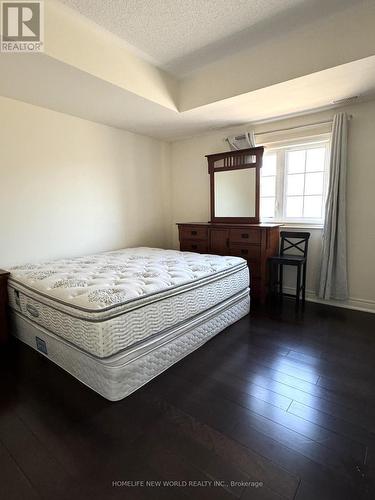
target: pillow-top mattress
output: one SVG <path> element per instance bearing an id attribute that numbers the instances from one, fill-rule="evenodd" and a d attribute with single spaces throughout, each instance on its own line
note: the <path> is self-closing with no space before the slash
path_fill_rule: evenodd
<path id="1" fill-rule="evenodd" d="M 226 257 L 141 247 L 102 253 L 83 257 L 19 266 L 10 269 L 9 298 L 11 308 L 43 327 L 89 353 L 102 358 L 110 356 L 140 341 L 183 322 L 231 297 L 249 286 L 249 274 L 246 261 L 238 257 Z"/>

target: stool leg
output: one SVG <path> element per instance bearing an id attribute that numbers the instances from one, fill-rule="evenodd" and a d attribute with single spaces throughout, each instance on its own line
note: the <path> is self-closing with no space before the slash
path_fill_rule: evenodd
<path id="1" fill-rule="evenodd" d="M 275 297 L 277 295 L 277 291 L 278 273 L 278 267 L 277 263 L 273 262 L 272 265 L 272 293 Z"/>
<path id="2" fill-rule="evenodd" d="M 303 266 L 303 279 L 302 277 L 303 283 L 303 292 L 302 299 L 303 305 L 305 304 L 306 286 L 306 261 Z"/>
<path id="3" fill-rule="evenodd" d="M 301 284 L 301 267 L 302 266 L 298 265 L 297 272 L 297 276 L 296 295 L 296 306 L 299 307 L 300 300 Z"/>
<path id="4" fill-rule="evenodd" d="M 268 291 L 270 296 L 272 296 L 274 293 L 274 278 L 273 273 L 274 275 L 273 268 L 273 263 L 274 262 L 270 261 L 268 263 Z"/>
<path id="5" fill-rule="evenodd" d="M 281 264 L 280 266 L 280 270 L 279 287 L 279 292 L 282 298 L 283 294 L 283 264 Z"/>

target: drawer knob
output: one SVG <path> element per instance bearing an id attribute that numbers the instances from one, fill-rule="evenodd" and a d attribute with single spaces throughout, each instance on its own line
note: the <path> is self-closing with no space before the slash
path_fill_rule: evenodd
<path id="1" fill-rule="evenodd" d="M 191 231 L 191 235 L 197 235 L 197 231 L 196 230 L 192 230 L 194 231 Z"/>
<path id="2" fill-rule="evenodd" d="M 197 249 L 197 245 L 191 245 L 191 247 L 194 251 L 195 250 Z"/>
<path id="3" fill-rule="evenodd" d="M 248 254 L 248 249 L 241 249 L 241 254 Z"/>
<path id="4" fill-rule="evenodd" d="M 248 239 L 249 238 L 249 234 L 248 233 L 245 233 L 241 234 L 241 237 L 245 239 Z"/>

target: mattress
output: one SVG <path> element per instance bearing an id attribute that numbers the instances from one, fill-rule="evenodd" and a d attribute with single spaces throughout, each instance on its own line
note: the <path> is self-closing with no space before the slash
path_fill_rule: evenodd
<path id="1" fill-rule="evenodd" d="M 224 302 L 239 293 L 249 289 L 249 274 L 246 261 L 238 257 L 226 257 L 141 247 L 102 253 L 88 256 L 13 267 L 9 281 L 9 298 L 11 309 L 36 324 L 89 354 L 101 358 L 106 358 L 178 325 Z"/>
<path id="2" fill-rule="evenodd" d="M 58 336 L 53 334 L 16 311 L 12 312 L 14 334 L 22 341 L 40 352 L 89 387 L 111 401 L 119 400 L 129 395 L 187 355 L 195 350 L 224 329 L 244 316 L 249 312 L 250 302 L 248 290 L 243 290 L 226 300 L 191 319 L 158 335 L 140 342 L 136 345 L 128 347 L 123 351 L 108 358 L 102 359 L 85 352 Z"/>

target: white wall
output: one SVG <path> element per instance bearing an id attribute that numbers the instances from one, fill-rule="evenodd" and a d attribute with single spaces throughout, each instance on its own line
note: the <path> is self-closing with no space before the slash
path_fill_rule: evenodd
<path id="1" fill-rule="evenodd" d="M 14 264 L 64 256 L 70 256 L 136 245 L 168 246 L 170 233 L 169 178 L 168 145 L 157 140 L 130 133 L 6 98 L 0 98 L 0 269 Z"/>
<path id="2" fill-rule="evenodd" d="M 375 210 L 375 148 L 374 144 L 375 132 L 375 101 L 342 108 L 354 116 L 350 124 L 349 147 L 348 188 L 348 236 L 349 286 L 350 300 L 347 305 L 375 311 L 375 267 L 373 258 L 375 245 L 375 226 L 374 222 Z M 172 187 L 172 213 L 173 223 L 209 221 L 209 179 L 205 155 L 229 149 L 223 139 L 227 136 L 246 130 L 252 127 L 241 126 L 236 128 L 216 131 L 202 136 L 175 142 L 171 145 Z M 307 287 L 313 298 L 316 280 L 320 266 L 321 230 L 311 229 L 312 236 L 309 260 L 309 266 Z M 308 115 L 266 124 L 260 124 L 254 127 L 256 132 L 312 123 L 323 120 L 329 120 L 335 111 L 327 111 L 322 113 Z M 178 248 L 178 236 L 174 223 L 172 227 L 174 248 Z M 289 285 L 293 282 L 289 275 Z"/>
<path id="3" fill-rule="evenodd" d="M 243 126 L 214 132 L 168 145 L 162 142 L 9 99 L 0 98 L 0 254 L 0 267 L 5 268 L 14 264 L 132 246 L 143 245 L 179 248 L 175 222 L 204 221 L 209 220 L 209 178 L 204 155 L 228 149 L 223 138 L 248 128 Z M 375 172 L 374 153 L 375 121 L 375 101 L 345 108 L 353 117 L 350 127 L 348 185 L 348 238 L 350 306 L 375 310 L 375 268 L 373 256 L 375 246 L 374 201 Z M 312 295 L 320 263 L 321 231 L 314 229 L 312 235 L 308 280 L 308 287 Z M 271 123 L 256 125 L 256 131 L 264 131 L 330 119 L 334 111 L 327 112 Z"/>

